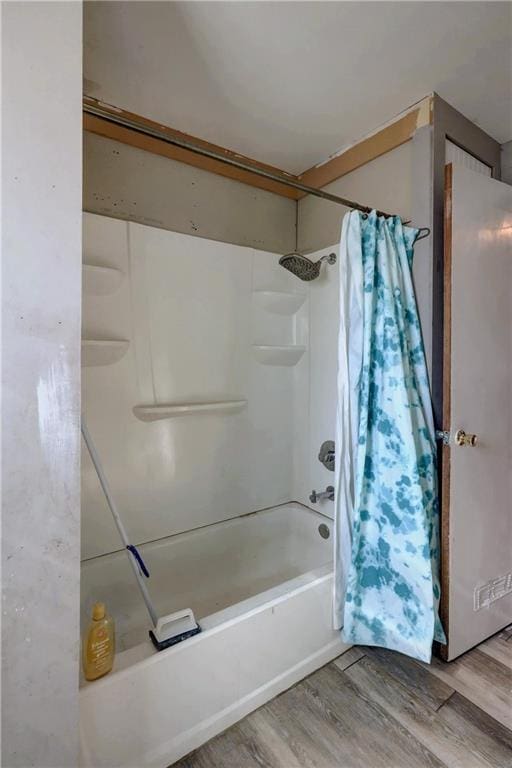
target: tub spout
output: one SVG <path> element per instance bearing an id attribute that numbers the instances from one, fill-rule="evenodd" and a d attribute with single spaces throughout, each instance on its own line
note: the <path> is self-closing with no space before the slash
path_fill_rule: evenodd
<path id="1" fill-rule="evenodd" d="M 327 500 L 334 501 L 334 486 L 327 486 L 326 490 L 322 492 L 318 492 L 315 490 L 313 490 L 309 497 L 310 501 L 314 504 L 322 500 Z"/>

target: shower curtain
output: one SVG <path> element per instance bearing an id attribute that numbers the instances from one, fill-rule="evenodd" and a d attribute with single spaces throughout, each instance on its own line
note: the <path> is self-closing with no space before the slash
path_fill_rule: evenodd
<path id="1" fill-rule="evenodd" d="M 439 541 L 435 435 L 426 364 L 411 274 L 414 243 L 418 230 L 403 226 L 399 217 L 387 218 L 352 211 L 345 216 L 342 228 L 340 256 L 340 320 L 338 362 L 338 397 L 336 443 L 337 455 L 335 485 L 336 495 L 334 620 L 337 628 L 343 627 L 343 639 L 350 643 L 382 646 L 430 662 L 433 639 L 445 641 L 438 615 L 439 595 Z"/>

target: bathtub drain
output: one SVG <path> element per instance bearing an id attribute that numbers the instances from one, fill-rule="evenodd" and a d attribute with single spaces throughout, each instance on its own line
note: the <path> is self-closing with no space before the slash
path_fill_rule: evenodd
<path id="1" fill-rule="evenodd" d="M 330 537 L 330 530 L 328 526 L 323 523 L 319 525 L 318 529 L 319 533 L 322 538 L 327 539 Z"/>

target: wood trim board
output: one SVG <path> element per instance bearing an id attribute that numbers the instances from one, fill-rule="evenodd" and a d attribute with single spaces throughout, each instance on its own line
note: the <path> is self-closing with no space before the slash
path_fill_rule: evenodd
<path id="1" fill-rule="evenodd" d="M 443 429 L 450 432 L 451 428 L 451 310 L 452 276 L 452 190 L 453 168 L 451 163 L 445 166 L 444 221 L 444 283 L 443 312 L 444 316 L 443 339 Z M 449 639 L 449 560 L 450 554 L 449 545 L 450 523 L 450 446 L 443 443 L 441 461 L 440 529 L 441 545 L 441 587 L 440 618 Z M 446 660 L 448 655 L 448 645 L 439 645 L 440 656 Z"/>
<path id="2" fill-rule="evenodd" d="M 99 104 L 114 115 L 121 115 L 164 132 L 171 137 L 180 137 L 201 146 L 254 166 L 255 170 L 265 170 L 282 176 L 284 180 L 295 180 L 319 189 L 410 140 L 417 129 L 431 121 L 431 96 L 423 100 L 418 107 L 407 113 L 379 131 L 322 164 L 308 169 L 298 176 L 174 129 L 128 111 L 86 96 L 83 104 Z M 107 138 L 217 174 L 294 200 L 299 200 L 307 194 L 249 172 L 225 164 L 221 162 L 169 144 L 162 140 L 145 135 L 95 116 L 84 113 L 83 125 L 85 130 Z"/>
<path id="3" fill-rule="evenodd" d="M 321 188 L 356 169 L 398 147 L 412 139 L 417 129 L 431 120 L 430 108 L 426 119 L 424 109 L 418 107 L 371 136 L 359 142 L 342 153 L 322 164 L 309 169 L 299 176 L 300 181 L 311 186 Z M 299 193 L 300 197 L 304 197 L 304 193 Z"/>

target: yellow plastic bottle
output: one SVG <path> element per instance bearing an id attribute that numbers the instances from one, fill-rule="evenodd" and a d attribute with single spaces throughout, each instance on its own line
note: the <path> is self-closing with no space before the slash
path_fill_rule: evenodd
<path id="1" fill-rule="evenodd" d="M 111 616 L 107 615 L 104 603 L 97 603 L 93 606 L 92 619 L 83 640 L 83 669 L 86 680 L 90 681 L 95 680 L 109 673 L 113 667 L 115 648 L 114 622 Z"/>

